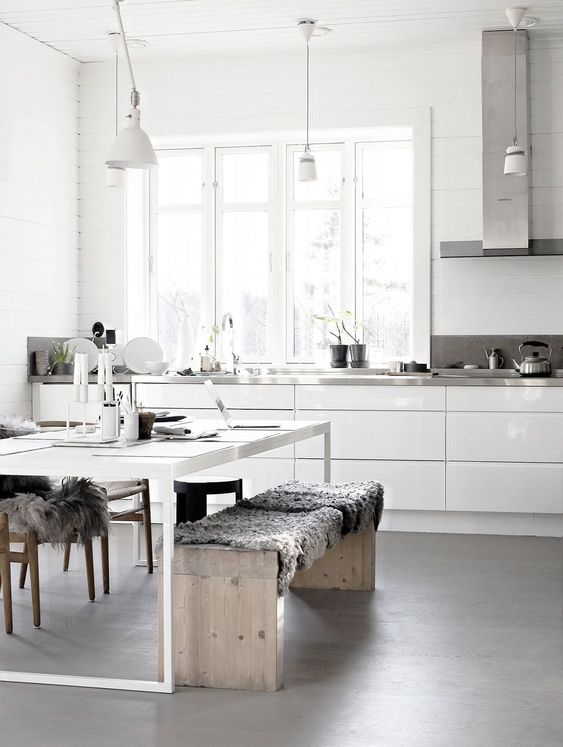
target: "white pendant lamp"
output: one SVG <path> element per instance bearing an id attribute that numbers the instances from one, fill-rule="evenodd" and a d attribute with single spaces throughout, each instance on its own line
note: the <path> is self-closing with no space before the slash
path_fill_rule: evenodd
<path id="1" fill-rule="evenodd" d="M 504 164 L 504 175 L 525 176 L 527 173 L 527 163 L 526 154 L 523 148 L 518 144 L 517 127 L 517 29 L 521 22 L 525 12 L 525 8 L 509 8 L 505 10 L 509 21 L 513 29 L 514 47 L 514 125 L 513 144 L 506 149 Z"/>
<path id="2" fill-rule="evenodd" d="M 130 56 L 120 11 L 120 3 L 124 0 L 115 0 L 113 6 L 116 13 L 132 85 L 131 98 L 131 110 L 127 116 L 129 120 L 127 125 L 119 134 L 110 150 L 106 163 L 109 169 L 124 169 L 128 168 L 141 169 L 147 169 L 157 166 L 157 158 L 148 136 L 140 126 L 140 111 L 138 107 L 140 102 L 140 95 L 136 87 Z"/>
<path id="3" fill-rule="evenodd" d="M 311 151 L 309 141 L 309 84 L 310 80 L 309 71 L 309 43 L 314 31 L 316 22 L 311 19 L 298 20 L 298 27 L 304 38 L 306 43 L 306 144 L 303 152 L 299 157 L 297 178 L 299 182 L 317 181 L 317 171 L 315 158 Z"/>

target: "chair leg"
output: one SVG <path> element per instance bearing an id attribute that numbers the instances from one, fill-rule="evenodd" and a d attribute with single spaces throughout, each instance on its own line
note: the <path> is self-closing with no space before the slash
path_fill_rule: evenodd
<path id="1" fill-rule="evenodd" d="M 89 601 L 94 602 L 95 600 L 95 584 L 94 571 L 93 556 L 92 541 L 90 540 L 84 544 L 84 549 L 86 564 L 88 591 Z"/>
<path id="2" fill-rule="evenodd" d="M 26 581 L 28 566 L 28 562 L 22 562 L 20 566 L 19 587 L 22 590 L 25 586 Z M 25 542 L 23 551 L 29 558 L 29 550 L 27 541 Z"/>
<path id="3" fill-rule="evenodd" d="M 108 536 L 101 536 L 100 541 L 103 580 L 103 590 L 104 594 L 110 594 L 110 584 L 109 561 L 109 540 Z"/>
<path id="4" fill-rule="evenodd" d="M 147 489 L 142 497 L 143 515 L 143 519 L 145 534 L 146 553 L 147 561 L 147 572 L 152 575 L 154 567 L 152 535 L 152 524 L 150 498 L 150 494 L 147 480 L 142 480 L 143 484 L 146 484 Z"/>
<path id="5" fill-rule="evenodd" d="M 63 572 L 67 572 L 69 568 L 71 549 L 71 542 L 67 542 L 65 545 L 63 564 Z"/>
<path id="6" fill-rule="evenodd" d="M 41 623 L 40 596 L 39 576 L 38 545 L 37 534 L 33 532 L 28 535 L 26 544 L 29 564 L 31 590 L 32 600 L 33 622 L 36 628 L 40 627 Z"/>
<path id="7" fill-rule="evenodd" d="M 13 633 L 13 617 L 12 604 L 11 581 L 10 552 L 8 518 L 6 514 L 0 514 L 0 576 L 3 582 L 3 602 L 4 612 L 5 630 L 7 634 Z"/>

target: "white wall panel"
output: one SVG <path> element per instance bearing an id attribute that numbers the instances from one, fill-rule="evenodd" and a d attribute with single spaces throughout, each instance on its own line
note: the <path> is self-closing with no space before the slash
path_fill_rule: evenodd
<path id="1" fill-rule="evenodd" d="M 27 381 L 26 337 L 31 335 L 48 336 L 75 335 L 78 324 L 78 64 L 69 58 L 4 25 L 0 25 L 0 94 L 3 104 L 0 126 L 0 336 L 2 340 L 0 359 L 0 413 L 31 414 L 31 391 Z"/>

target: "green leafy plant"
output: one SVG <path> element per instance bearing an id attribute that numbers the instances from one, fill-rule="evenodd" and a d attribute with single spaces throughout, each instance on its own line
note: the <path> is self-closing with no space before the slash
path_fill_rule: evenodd
<path id="1" fill-rule="evenodd" d="M 361 322 L 357 321 L 351 311 L 342 311 L 337 315 L 329 304 L 328 309 L 331 315 L 314 315 L 314 319 L 330 324 L 335 325 L 336 331 L 328 329 L 329 334 L 337 340 L 336 344 L 343 345 L 342 339 L 344 333 L 356 344 L 360 344 L 360 331 L 364 326 Z M 353 333 L 346 327 L 346 320 L 352 320 L 352 325 Z"/>
<path id="2" fill-rule="evenodd" d="M 57 364 L 68 364 L 73 363 L 76 347 L 70 348 L 67 343 L 60 341 L 53 341 L 52 354 L 52 360 L 53 366 Z"/>

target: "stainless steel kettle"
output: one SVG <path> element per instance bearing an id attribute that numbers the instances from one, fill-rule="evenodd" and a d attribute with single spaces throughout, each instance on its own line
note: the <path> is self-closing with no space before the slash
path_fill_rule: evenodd
<path id="1" fill-rule="evenodd" d="M 552 353 L 551 347 L 546 343 L 539 341 L 526 341 L 519 346 L 519 351 L 522 359 L 519 364 L 513 360 L 516 370 L 523 376 L 534 376 L 538 377 L 551 375 L 551 364 L 550 360 Z M 522 351 L 526 347 L 539 347 L 548 349 L 547 356 L 540 356 L 539 352 L 535 351 L 530 355 L 524 356 Z"/>

